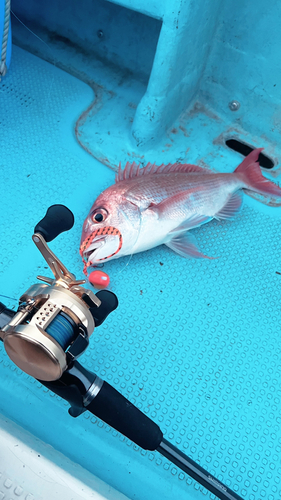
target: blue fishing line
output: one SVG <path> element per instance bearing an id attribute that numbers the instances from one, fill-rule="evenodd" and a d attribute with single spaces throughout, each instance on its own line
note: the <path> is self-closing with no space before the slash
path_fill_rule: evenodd
<path id="1" fill-rule="evenodd" d="M 60 314 L 56 316 L 56 317 L 46 329 L 46 332 L 54 338 L 60 345 L 64 351 L 69 346 L 73 339 L 75 335 L 74 329 L 72 325 L 68 319 Z"/>

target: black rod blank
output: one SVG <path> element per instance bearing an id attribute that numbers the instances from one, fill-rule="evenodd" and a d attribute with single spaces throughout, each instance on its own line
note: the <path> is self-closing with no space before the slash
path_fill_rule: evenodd
<path id="1" fill-rule="evenodd" d="M 203 486 L 217 496 L 220 500 L 243 500 L 242 498 L 214 477 L 208 472 L 166 440 L 164 438 L 156 450 L 160 453 Z"/>

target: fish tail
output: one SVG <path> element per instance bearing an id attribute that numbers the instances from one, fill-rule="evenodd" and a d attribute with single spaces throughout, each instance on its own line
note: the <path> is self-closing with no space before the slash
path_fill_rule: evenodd
<path id="1" fill-rule="evenodd" d="M 273 182 L 264 177 L 261 170 L 258 160 L 259 159 L 259 155 L 264 148 L 259 148 L 252 151 L 235 170 L 235 174 L 238 174 L 240 180 L 244 183 L 244 188 L 266 195 L 281 197 L 281 189 Z"/>

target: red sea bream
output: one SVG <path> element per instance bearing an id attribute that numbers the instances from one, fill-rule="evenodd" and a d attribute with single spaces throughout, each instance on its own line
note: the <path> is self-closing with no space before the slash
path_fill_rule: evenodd
<path id="1" fill-rule="evenodd" d="M 183 257 L 194 258 L 208 258 L 198 248 L 195 237 L 188 231 L 214 219 L 232 219 L 240 210 L 242 205 L 243 189 L 250 190 L 267 196 L 281 197 L 281 189 L 263 176 L 257 159 L 262 149 L 256 149 L 249 154 L 233 173 L 215 173 L 195 165 L 183 164 L 173 164 L 157 166 L 150 163 L 142 169 L 135 163 L 127 163 L 124 171 L 120 167 L 114 184 L 99 195 L 91 209 L 84 223 L 81 241 L 80 252 L 85 265 L 84 272 L 86 273 L 89 266 L 139 252 L 145 251 L 162 244 L 166 245 Z"/>

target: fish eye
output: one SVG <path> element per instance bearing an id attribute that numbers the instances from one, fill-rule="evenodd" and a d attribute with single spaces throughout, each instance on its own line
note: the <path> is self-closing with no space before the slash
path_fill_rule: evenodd
<path id="1" fill-rule="evenodd" d="M 102 222 L 103 220 L 103 215 L 101 213 L 97 213 L 96 215 L 95 213 L 94 220 L 97 222 Z"/>
<path id="2" fill-rule="evenodd" d="M 99 223 L 103 222 L 106 218 L 108 214 L 106 210 L 104 209 L 96 209 L 94 213 L 92 214 L 92 218 L 93 222 Z"/>

